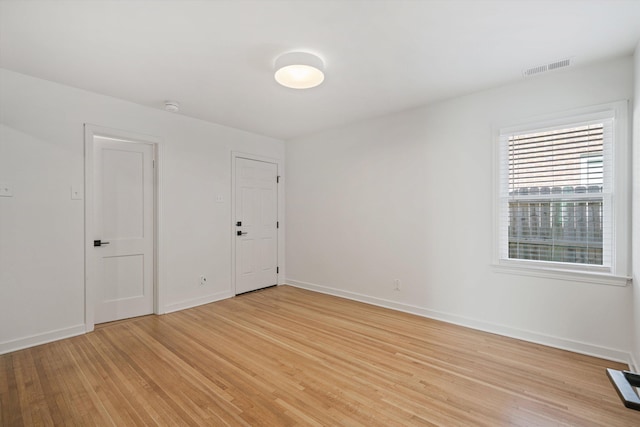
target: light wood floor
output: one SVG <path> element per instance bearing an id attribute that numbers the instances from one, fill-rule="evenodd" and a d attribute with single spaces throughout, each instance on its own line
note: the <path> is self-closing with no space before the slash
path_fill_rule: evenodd
<path id="1" fill-rule="evenodd" d="M 0 356 L 0 425 L 17 425 L 247 425 L 258 426 L 319 425 L 382 426 L 429 425 L 455 426 L 556 425 L 640 426 L 640 413 L 623 407 L 605 373 L 605 367 L 627 368 L 620 364 L 537 345 L 291 287 L 282 286 L 163 316 L 149 316 L 102 326 L 92 333 Z"/>

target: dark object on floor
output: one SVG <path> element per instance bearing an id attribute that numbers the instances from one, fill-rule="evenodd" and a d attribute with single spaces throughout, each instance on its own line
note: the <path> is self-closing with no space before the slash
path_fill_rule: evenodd
<path id="1" fill-rule="evenodd" d="M 607 368 L 607 374 L 615 388 L 625 407 L 636 410 L 640 410 L 640 398 L 633 387 L 640 387 L 640 375 L 638 374 L 627 371 L 621 371 Z"/>

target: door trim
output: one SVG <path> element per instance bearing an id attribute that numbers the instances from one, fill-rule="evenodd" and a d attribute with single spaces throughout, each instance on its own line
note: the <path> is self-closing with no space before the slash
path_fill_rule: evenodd
<path id="1" fill-rule="evenodd" d="M 93 247 L 94 224 L 93 219 L 93 203 L 94 199 L 93 184 L 93 142 L 94 136 L 110 137 L 120 139 L 134 143 L 143 143 L 152 145 L 155 162 L 155 167 L 153 173 L 154 203 L 153 207 L 154 223 L 153 237 L 154 243 L 153 270 L 154 274 L 153 287 L 154 314 L 162 314 L 164 301 L 161 284 L 160 268 L 160 239 L 160 202 L 161 190 L 160 156 L 162 149 L 161 139 L 153 136 L 99 126 L 85 123 L 84 128 L 84 215 L 85 219 L 84 242 L 85 329 L 86 333 L 94 330 L 95 322 L 95 282 L 93 269 L 90 264 L 91 258 L 89 252 Z"/>
<path id="2" fill-rule="evenodd" d="M 236 160 L 240 158 L 276 164 L 279 178 L 279 183 L 276 188 L 277 206 L 277 220 L 279 224 L 277 231 L 277 262 L 279 269 L 277 276 L 277 285 L 284 284 L 285 271 L 284 242 L 285 235 L 284 230 L 284 190 L 283 192 L 284 179 L 283 175 L 284 165 L 282 159 L 263 156 L 243 152 L 231 151 L 231 195 L 230 199 L 231 209 L 230 233 L 231 239 L 231 282 L 230 286 L 232 295 L 236 295 L 236 238 L 235 234 L 236 210 Z"/>

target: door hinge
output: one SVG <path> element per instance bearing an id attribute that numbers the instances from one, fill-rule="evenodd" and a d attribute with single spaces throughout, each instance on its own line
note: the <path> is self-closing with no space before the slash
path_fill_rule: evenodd
<path id="1" fill-rule="evenodd" d="M 152 159 L 152 168 L 155 168 L 155 159 Z"/>
<path id="2" fill-rule="evenodd" d="M 277 228 L 279 228 L 279 221 L 277 221 L 276 226 L 277 224 Z"/>
<path id="3" fill-rule="evenodd" d="M 276 273 L 279 274 L 279 267 L 276 267 Z"/>
<path id="4" fill-rule="evenodd" d="M 279 183 L 280 179 L 280 178 L 279 174 L 276 179 L 276 182 Z"/>

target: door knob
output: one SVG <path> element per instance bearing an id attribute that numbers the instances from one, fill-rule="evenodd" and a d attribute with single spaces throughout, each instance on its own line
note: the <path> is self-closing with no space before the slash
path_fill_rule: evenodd
<path id="1" fill-rule="evenodd" d="M 107 245 L 111 242 L 103 242 L 100 240 L 94 240 L 93 245 L 95 247 L 99 247 L 105 245 Z"/>

